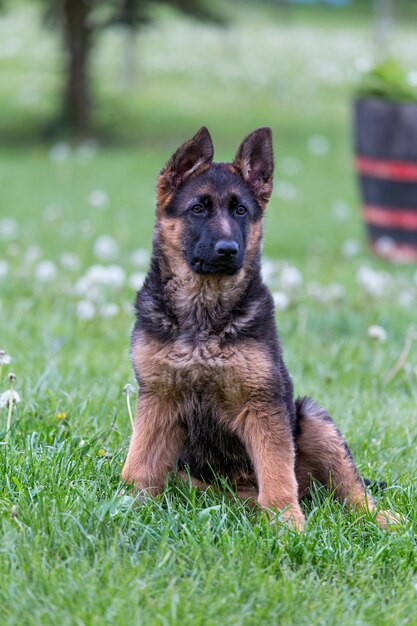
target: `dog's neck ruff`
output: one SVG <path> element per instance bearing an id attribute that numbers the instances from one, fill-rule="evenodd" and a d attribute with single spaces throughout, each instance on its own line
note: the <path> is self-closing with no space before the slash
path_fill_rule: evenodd
<path id="1" fill-rule="evenodd" d="M 251 294 L 252 284 L 261 282 L 259 261 L 255 260 L 251 265 L 250 271 L 242 269 L 234 275 L 202 275 L 194 273 L 184 262 L 175 273 L 167 263 L 165 256 L 158 251 L 154 250 L 150 271 L 144 286 L 138 296 L 136 305 L 139 317 L 146 320 L 146 327 L 154 326 L 155 332 L 162 323 L 166 331 L 165 336 L 174 338 L 180 335 L 201 338 L 215 335 L 221 338 L 231 338 L 243 331 L 248 324 L 252 323 L 263 303 Z"/>

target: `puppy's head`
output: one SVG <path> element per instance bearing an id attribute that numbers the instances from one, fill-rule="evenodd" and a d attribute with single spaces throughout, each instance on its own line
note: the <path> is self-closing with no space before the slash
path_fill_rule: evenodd
<path id="1" fill-rule="evenodd" d="M 185 261 L 190 269 L 197 274 L 233 275 L 254 258 L 260 247 L 262 232 L 262 217 L 272 191 L 273 161 L 272 137 L 270 128 L 259 128 L 243 140 L 233 163 L 213 163 L 213 144 L 208 130 L 203 126 L 196 135 L 177 150 L 160 173 L 157 186 L 157 232 L 168 255 L 177 261 Z"/>

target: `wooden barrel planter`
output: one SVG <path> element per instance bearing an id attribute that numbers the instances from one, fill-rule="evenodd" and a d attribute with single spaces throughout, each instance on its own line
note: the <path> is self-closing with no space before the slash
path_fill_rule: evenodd
<path id="1" fill-rule="evenodd" d="M 401 262 L 417 261 L 417 104 L 389 102 L 381 99 L 358 99 L 355 104 L 355 130 L 356 166 L 361 191 L 363 217 L 373 251 L 382 257 Z"/>

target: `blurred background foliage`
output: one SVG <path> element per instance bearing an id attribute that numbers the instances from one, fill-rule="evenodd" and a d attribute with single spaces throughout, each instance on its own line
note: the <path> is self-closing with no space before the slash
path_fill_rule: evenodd
<path id="1" fill-rule="evenodd" d="M 244 115 L 263 98 L 269 106 L 289 102 L 303 79 L 308 92 L 311 80 L 337 85 L 346 96 L 359 70 L 365 69 L 366 62 L 358 62 L 359 53 L 367 58 L 368 64 L 374 59 L 389 54 L 394 28 L 409 29 L 417 18 L 417 6 L 413 0 L 325 0 L 230 0 L 226 2 L 201 0 L 2 0 L 1 40 L 0 51 L 2 114 L 0 121 L 0 137 L 9 141 L 40 137 L 48 140 L 61 135 L 76 138 L 96 136 L 106 140 L 140 138 L 143 130 L 157 134 L 162 117 L 163 132 L 176 127 L 191 107 L 190 123 L 197 117 L 209 121 L 221 109 L 226 129 L 237 112 Z M 318 52 L 316 64 L 323 63 L 322 70 L 296 64 L 297 57 L 309 47 Z M 336 64 L 343 54 L 352 64 L 336 70 Z M 334 45 L 334 59 L 325 48 Z M 334 92 L 333 104 L 340 93 Z"/>

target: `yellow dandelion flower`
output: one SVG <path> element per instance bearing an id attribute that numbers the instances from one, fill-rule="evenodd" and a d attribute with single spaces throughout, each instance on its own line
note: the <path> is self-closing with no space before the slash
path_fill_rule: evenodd
<path id="1" fill-rule="evenodd" d="M 106 451 L 102 448 L 98 450 L 97 455 L 98 456 L 104 456 L 106 455 Z"/>
<path id="2" fill-rule="evenodd" d="M 56 419 L 60 421 L 62 421 L 66 419 L 68 415 L 68 413 L 66 412 L 59 412 L 57 413 L 56 414 Z"/>

